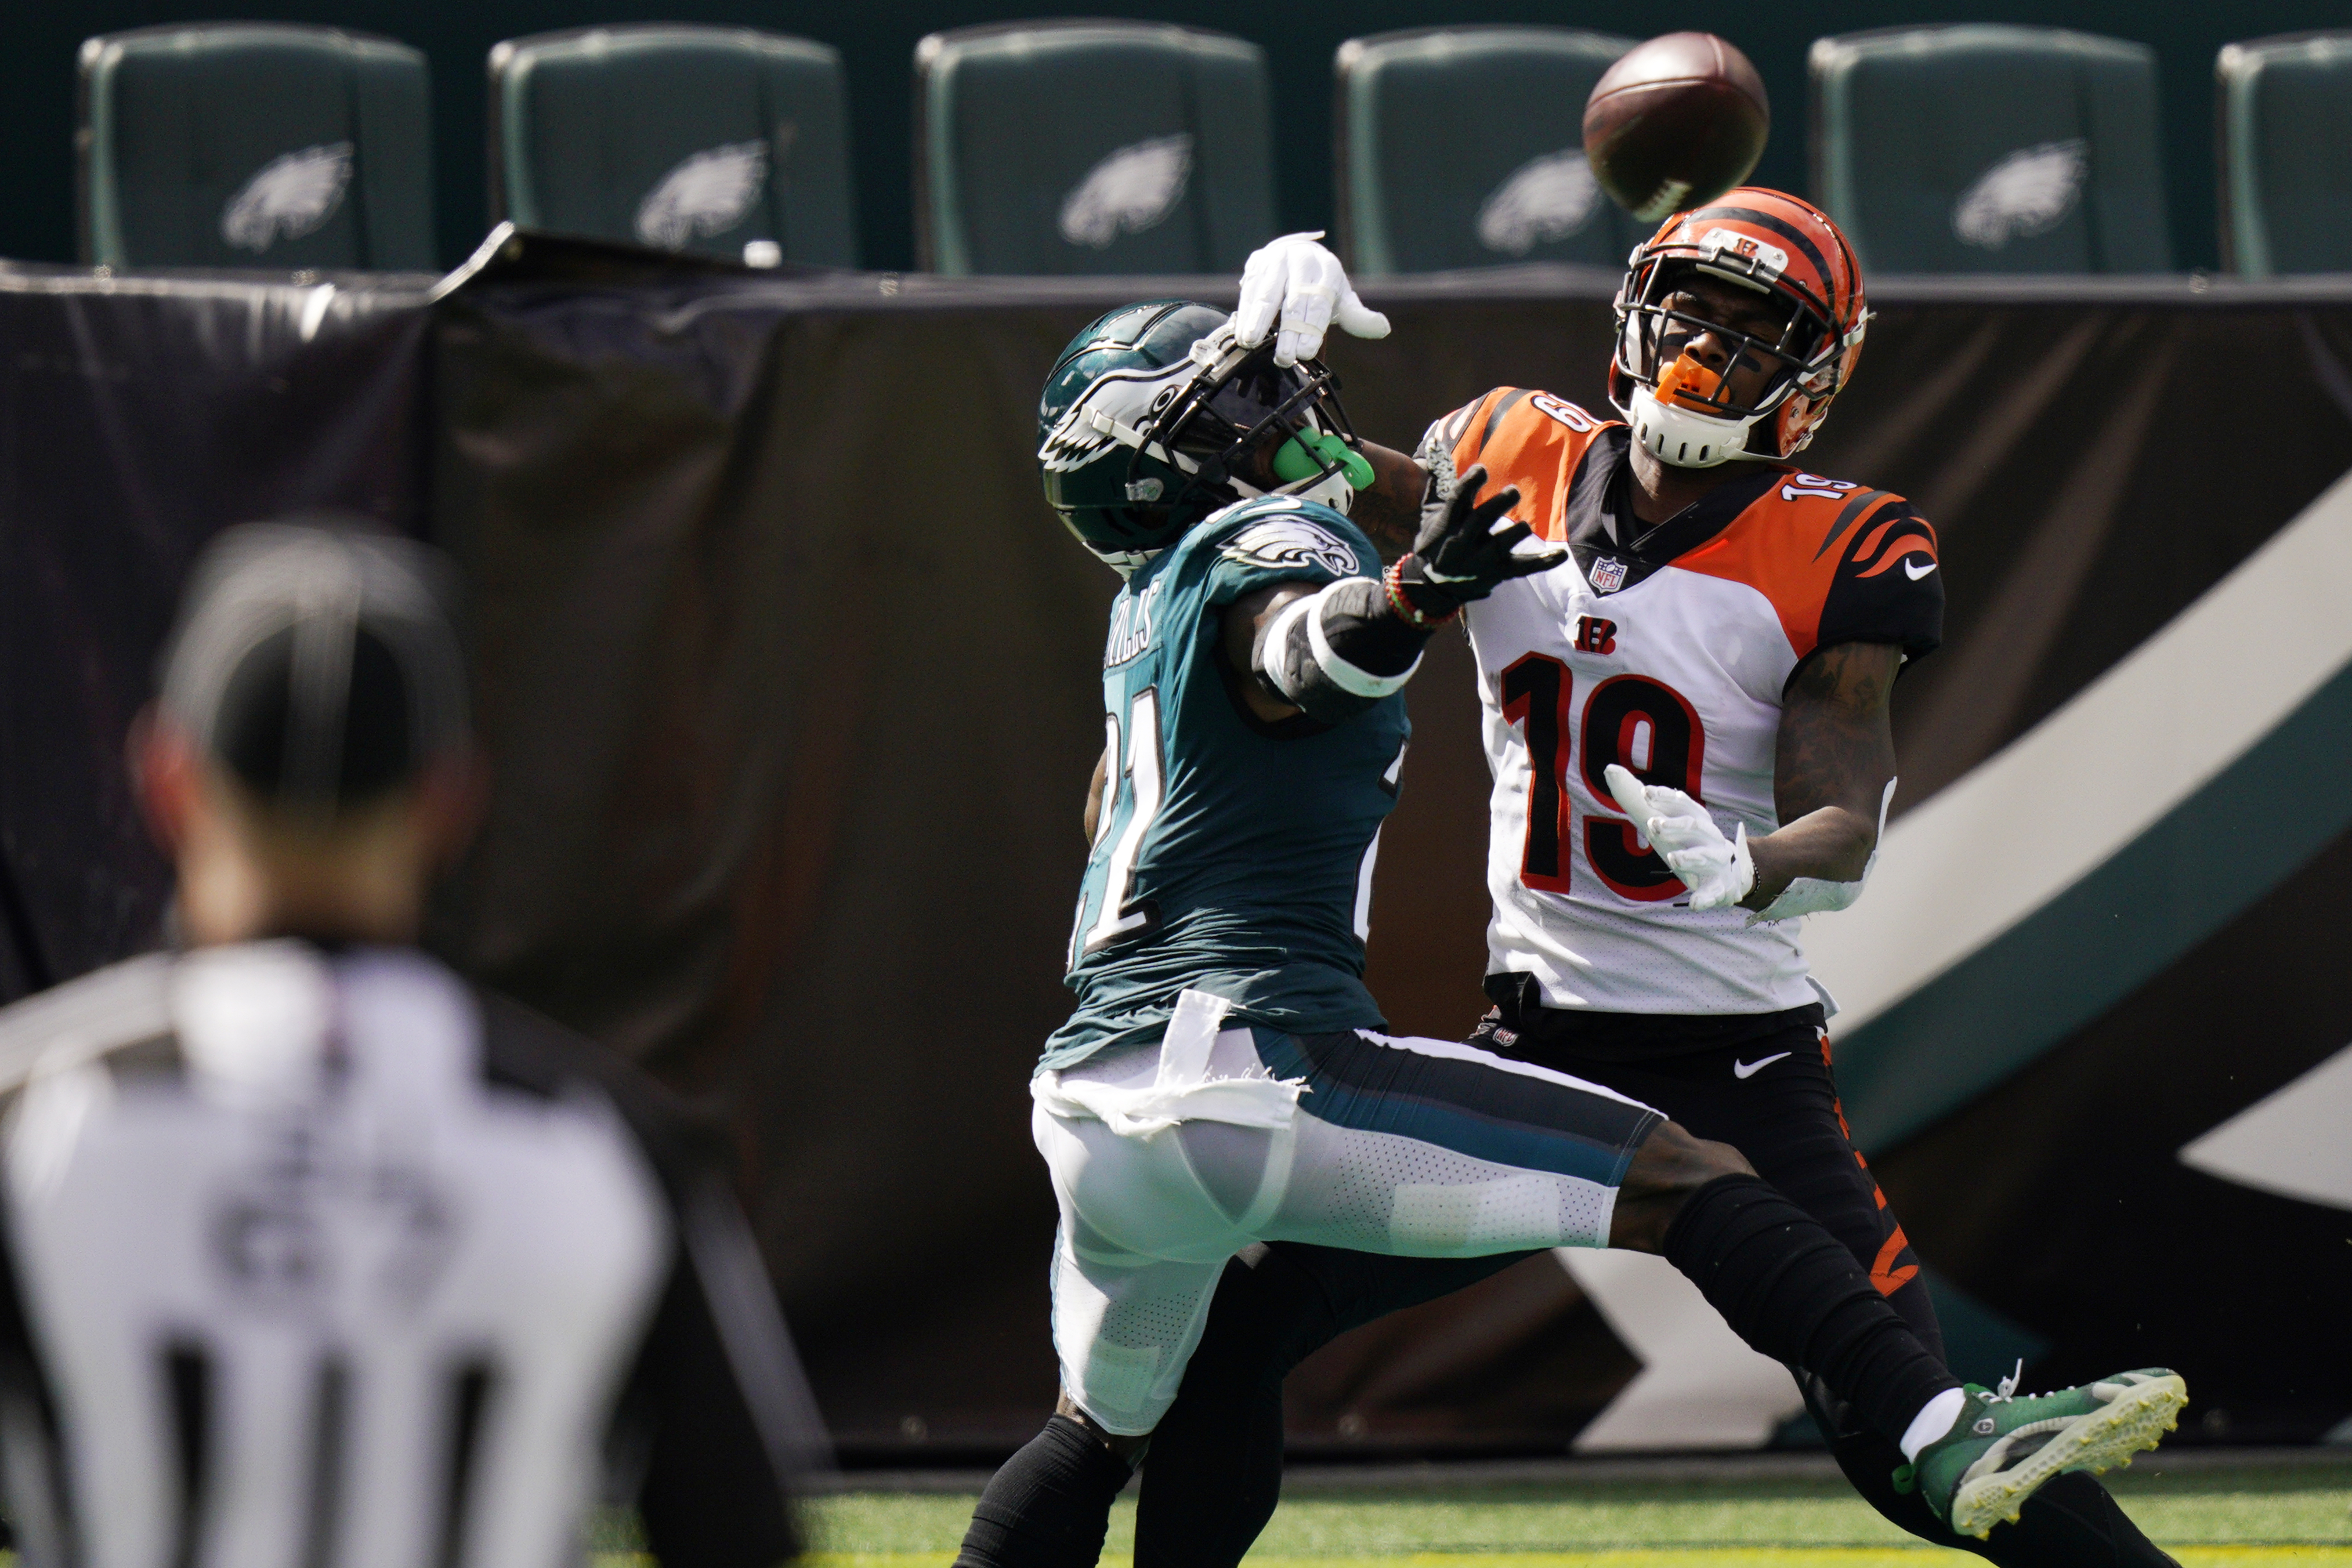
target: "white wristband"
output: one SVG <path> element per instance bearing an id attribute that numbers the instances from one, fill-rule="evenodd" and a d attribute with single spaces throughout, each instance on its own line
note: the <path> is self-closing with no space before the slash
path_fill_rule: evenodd
<path id="1" fill-rule="evenodd" d="M 1355 695 L 1369 698 L 1382 698 L 1402 689 L 1416 672 L 1423 656 L 1417 653 L 1411 666 L 1395 675 L 1377 675 L 1361 669 L 1337 654 L 1328 643 L 1322 618 L 1333 584 L 1302 603 L 1316 606 L 1307 622 L 1309 645 L 1317 662 L 1336 686 Z"/>

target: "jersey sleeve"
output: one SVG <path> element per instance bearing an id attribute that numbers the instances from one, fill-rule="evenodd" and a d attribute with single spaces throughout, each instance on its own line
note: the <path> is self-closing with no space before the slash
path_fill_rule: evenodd
<path id="1" fill-rule="evenodd" d="M 1815 648 L 1855 641 L 1897 643 L 1914 659 L 1939 646 L 1945 599 L 1935 530 L 1906 500 L 1891 497 L 1871 510 L 1853 531 L 1853 543 L 1843 556 L 1823 601 Z"/>
<path id="2" fill-rule="evenodd" d="M 1458 469 L 1475 460 L 1475 454 L 1464 455 L 1464 446 L 1483 431 L 1494 405 L 1516 389 L 1496 388 L 1431 423 L 1414 454 L 1415 460 L 1434 477 L 1437 495 L 1442 498 L 1451 498 Z"/>
<path id="3" fill-rule="evenodd" d="M 1380 575 L 1379 556 L 1362 532 L 1335 510 L 1292 501 L 1277 500 L 1244 507 L 1194 546 L 1206 559 L 1206 601 L 1212 607 L 1228 604 L 1265 588 L 1291 580 L 1318 586 L 1348 577 Z"/>

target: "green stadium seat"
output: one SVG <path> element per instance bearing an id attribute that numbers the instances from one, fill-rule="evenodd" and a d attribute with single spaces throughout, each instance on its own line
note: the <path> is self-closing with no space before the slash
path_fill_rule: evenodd
<path id="1" fill-rule="evenodd" d="M 1581 152 L 1581 115 L 1593 84 L 1635 40 L 1558 26 L 1484 26 L 1415 29 L 1348 40 L 1336 54 L 1338 236 L 1353 269 L 1366 276 L 1547 261 L 1620 267 L 1644 229 L 1599 191 Z"/>
<path id="2" fill-rule="evenodd" d="M 2221 242 L 2224 267 L 2249 277 L 2352 269 L 2352 31 L 2291 35 L 2227 45 L 2216 61 L 2221 127 Z"/>
<path id="3" fill-rule="evenodd" d="M 1844 228 L 1867 269 L 1923 273 L 2144 273 L 2168 270 L 2171 256 L 2159 162 L 2155 52 L 2143 45 L 2055 29 L 1974 24 L 1877 30 L 1815 40 L 1811 52 L 1813 185 L 1817 200 Z"/>
<path id="4" fill-rule="evenodd" d="M 916 47 L 916 214 L 920 266 L 948 275 L 1236 272 L 1250 251 L 1275 234 L 1266 68 L 1261 49 L 1235 37 L 1170 25 L 1101 21 L 1011 23 L 929 35 Z"/>
<path id="5" fill-rule="evenodd" d="M 79 247 L 84 262 L 118 267 L 216 267 L 422 270 L 434 268 L 427 67 L 421 52 L 390 40 L 331 28 L 261 24 L 208 24 L 152 27 L 88 38 L 79 51 L 80 121 L 78 135 Z"/>
<path id="6" fill-rule="evenodd" d="M 739 27 L 657 25 L 583 28 L 500 42 L 488 56 L 492 219 L 541 229 L 717 256 L 845 267 L 858 264 L 843 76 L 838 52 L 823 44 Z"/>

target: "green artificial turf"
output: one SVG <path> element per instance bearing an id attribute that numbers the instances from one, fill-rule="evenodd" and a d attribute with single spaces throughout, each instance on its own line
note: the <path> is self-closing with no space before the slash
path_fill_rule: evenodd
<path id="1" fill-rule="evenodd" d="M 1840 1482 L 1805 1480 L 1724 1483 L 1570 1483 L 1466 1490 L 1421 1488 L 1314 1495 L 1294 1490 L 1252 1553 L 1252 1563 L 1306 1563 L 1366 1557 L 1507 1558 L 1524 1568 L 1535 1558 L 1561 1558 L 1596 1565 L 1633 1552 L 1625 1561 L 1705 1563 L 1711 1568 L 1788 1561 L 1789 1551 L 1832 1549 L 1836 1556 L 1811 1560 L 1862 1564 L 1893 1552 L 1923 1559 L 1935 1555 L 1880 1518 Z M 2108 1478 L 2127 1511 L 2154 1539 L 2168 1546 L 2271 1548 L 2248 1553 L 2200 1551 L 2190 1554 L 2204 1568 L 2233 1562 L 2352 1565 L 2352 1462 L 2343 1467 L 2177 1473 L 2123 1472 Z M 814 1549 L 837 1568 L 873 1559 L 946 1561 L 955 1551 L 974 1500 L 969 1495 L 849 1494 L 816 1500 L 810 1508 Z M 1134 1510 L 1131 1494 L 1115 1511 L 1106 1557 L 1125 1557 L 1132 1549 Z"/>

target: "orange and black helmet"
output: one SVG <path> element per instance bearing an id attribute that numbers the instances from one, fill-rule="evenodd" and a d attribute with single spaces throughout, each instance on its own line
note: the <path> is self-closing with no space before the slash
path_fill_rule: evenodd
<path id="1" fill-rule="evenodd" d="M 1664 413 L 1667 423 L 1714 440 L 1717 450 L 1690 465 L 1707 465 L 1729 457 L 1786 459 L 1804 446 L 1854 371 L 1868 319 L 1859 263 L 1844 235 L 1825 214 L 1803 200 L 1777 191 L 1743 186 L 1704 206 L 1673 215 L 1632 256 L 1616 301 L 1617 341 L 1610 375 L 1611 398 L 1641 432 L 1634 403 Z M 1777 341 L 1737 331 L 1665 306 L 1679 280 L 1694 268 L 1777 297 L 1790 308 Z M 1720 376 L 1676 361 L 1660 363 L 1661 345 L 1709 329 L 1735 341 L 1735 350 L 1774 368 L 1759 398 L 1745 405 L 1727 401 Z"/>

